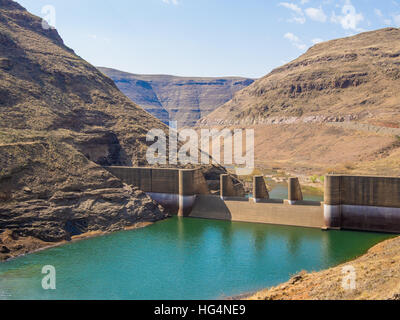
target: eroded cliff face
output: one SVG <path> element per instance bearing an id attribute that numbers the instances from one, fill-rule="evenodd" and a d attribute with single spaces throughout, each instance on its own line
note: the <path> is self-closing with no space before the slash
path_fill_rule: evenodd
<path id="1" fill-rule="evenodd" d="M 314 46 L 296 60 L 276 69 L 250 86 L 237 93 L 232 100 L 198 122 L 202 125 L 265 124 L 303 122 L 308 122 L 366 121 L 393 121 L 392 115 L 398 117 L 398 101 L 400 93 L 400 29 L 387 28 L 380 30 L 363 33 L 352 37 L 324 42 Z"/>
<path id="2" fill-rule="evenodd" d="M 203 78 L 197 77 L 191 78 L 166 75 L 144 75 L 132 74 L 112 69 L 99 67 L 99 70 L 114 80 L 119 89 L 127 95 L 131 100 L 144 108 L 149 112 L 165 123 L 177 120 L 179 127 L 188 126 L 193 126 L 200 118 L 204 117 L 226 102 L 230 100 L 236 92 L 248 86 L 255 81 L 251 79 L 238 77 L 214 78 Z"/>
<path id="3" fill-rule="evenodd" d="M 363 33 L 352 37 L 325 42 L 314 46 L 297 59 L 277 69 L 236 94 L 233 99 L 198 122 L 198 127 L 246 127 L 255 129 L 255 156 L 257 165 L 282 169 L 299 174 L 309 175 L 330 173 L 394 175 L 400 174 L 399 167 L 400 159 L 399 155 L 400 117 L 399 103 L 400 99 L 400 29 L 387 28 L 380 30 Z"/>
<path id="4" fill-rule="evenodd" d="M 40 142 L 25 142 L 0 145 L 0 234 L 6 231 L 15 238 L 17 245 L 9 241 L 0 252 L 0 259 L 5 259 L 19 253 L 25 249 L 18 243 L 17 239 L 32 237 L 39 247 L 54 242 L 69 240 L 73 236 L 95 231 L 111 232 L 133 225 L 139 222 L 153 222 L 166 218 L 167 215 L 162 208 L 141 191 L 126 185 L 67 144 L 49 140 Z"/>
<path id="5" fill-rule="evenodd" d="M 0 260 L 33 250 L 55 242 L 69 240 L 72 236 L 94 231 L 107 232 L 118 230 L 143 222 L 153 222 L 167 217 L 163 209 L 142 192 L 123 184 L 100 166 L 111 165 L 131 165 L 144 163 L 144 155 L 147 149 L 146 134 L 152 128 L 166 129 L 165 125 L 136 105 L 120 92 L 112 81 L 65 46 L 56 29 L 43 29 L 41 19 L 32 15 L 18 4 L 10 0 L 0 0 Z"/>
<path id="6" fill-rule="evenodd" d="M 138 163 L 143 159 L 147 146 L 145 138 L 147 131 L 153 128 L 166 128 L 161 122 L 136 105 L 119 91 L 111 79 L 105 76 L 94 67 L 79 57 L 70 49 L 66 47 L 55 29 L 43 29 L 41 19 L 32 15 L 13 1 L 3 0 L 0 11 L 0 130 L 22 130 L 25 134 L 30 130 L 33 141 L 38 132 L 61 136 L 58 132 L 63 131 L 62 135 L 72 143 L 78 142 L 79 149 L 85 154 L 92 155 L 94 146 L 99 145 L 94 161 L 129 165 Z M 115 148 L 123 150 L 119 155 Z M 91 147 L 85 151 L 86 146 Z"/>

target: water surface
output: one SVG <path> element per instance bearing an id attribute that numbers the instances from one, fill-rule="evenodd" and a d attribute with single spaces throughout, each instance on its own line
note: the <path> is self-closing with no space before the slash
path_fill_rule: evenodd
<path id="1" fill-rule="evenodd" d="M 261 289 L 286 281 L 294 274 L 302 270 L 312 271 L 324 269 L 346 261 L 364 253 L 369 248 L 390 236 L 384 234 L 343 231 L 324 232 L 317 229 L 313 229 L 220 221 L 216 221 L 174 217 L 143 229 L 121 232 L 73 243 L 32 254 L 0 265 L 0 299 L 208 299 L 221 298 Z M 56 269 L 57 290 L 52 291 L 44 291 L 41 286 L 42 275 L 41 270 L 44 265 L 53 265 Z"/>

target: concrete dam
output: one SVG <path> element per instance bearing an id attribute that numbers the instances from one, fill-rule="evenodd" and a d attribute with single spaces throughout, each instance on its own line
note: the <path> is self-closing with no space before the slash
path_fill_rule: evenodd
<path id="1" fill-rule="evenodd" d="M 270 199 L 267 187 L 263 176 L 253 176 L 253 197 L 249 198 L 238 195 L 234 186 L 233 177 L 227 174 L 220 176 L 220 195 L 211 195 L 206 181 L 200 169 L 169 169 L 118 167 L 106 167 L 108 171 L 125 183 L 139 188 L 172 213 L 185 217 L 283 225 L 325 229 L 341 229 L 382 232 L 400 233 L 400 178 L 394 177 L 382 177 L 329 175 L 325 177 L 324 202 L 304 201 L 300 184 L 298 178 L 290 178 L 288 182 L 288 199 Z"/>

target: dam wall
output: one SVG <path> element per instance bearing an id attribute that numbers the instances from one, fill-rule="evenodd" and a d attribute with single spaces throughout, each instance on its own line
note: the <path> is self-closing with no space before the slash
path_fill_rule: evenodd
<path id="1" fill-rule="evenodd" d="M 257 176 L 253 178 L 253 198 L 236 197 L 231 194 L 232 190 L 228 177 L 221 177 L 221 196 L 198 196 L 189 215 L 190 217 L 273 224 L 328 229 L 342 229 L 379 232 L 400 233 L 400 178 L 394 177 L 379 177 L 327 175 L 325 179 L 324 202 L 304 201 L 299 180 L 291 177 L 288 182 L 288 199 L 284 200 L 270 199 L 263 177 Z"/>
<path id="2" fill-rule="evenodd" d="M 282 200 L 275 200 L 253 201 L 253 199 L 240 198 L 223 200 L 221 197 L 212 195 L 203 195 L 197 197 L 189 217 L 198 218 L 235 221 L 240 222 L 260 223 L 281 225 L 307 227 L 314 228 L 324 228 L 323 205 L 319 202 L 298 202 L 294 205 L 289 204 L 289 202 Z"/>
<path id="3" fill-rule="evenodd" d="M 202 195 L 209 194 L 207 183 L 200 169 L 179 169 L 157 168 L 133 167 L 121 167 L 113 166 L 104 168 L 125 183 L 136 187 L 149 195 L 153 199 L 159 203 L 171 213 L 181 215 L 187 214 L 191 209 L 197 195 Z"/>
<path id="4" fill-rule="evenodd" d="M 227 174 L 220 176 L 220 195 L 211 195 L 207 187 L 207 183 L 201 170 L 195 169 L 132 168 L 128 167 L 106 167 L 112 174 L 128 184 L 138 187 L 163 206 L 171 213 L 187 217 L 284 225 L 328 229 L 345 229 L 382 232 L 400 233 L 400 178 L 394 177 L 349 176 L 345 175 L 329 175 L 325 177 L 324 202 L 304 201 L 300 184 L 298 178 L 290 178 L 288 182 L 288 200 L 270 199 L 263 175 L 253 177 L 253 198 L 247 198 L 237 191 L 234 184 L 234 177 Z"/>
<path id="5" fill-rule="evenodd" d="M 400 233 L 400 178 L 394 177 L 351 176 L 343 175 L 330 175 L 325 177 L 324 221 L 327 227 L 333 229 L 348 229 Z"/>
<path id="6" fill-rule="evenodd" d="M 221 175 L 220 196 L 210 195 L 201 195 L 197 196 L 192 209 L 187 217 L 245 222 L 259 223 L 318 228 L 325 228 L 322 202 L 304 201 L 299 182 L 297 178 L 290 179 L 288 184 L 289 200 L 274 199 L 270 199 L 263 175 L 253 177 L 253 197 L 249 198 L 237 196 L 234 191 L 230 175 Z"/>

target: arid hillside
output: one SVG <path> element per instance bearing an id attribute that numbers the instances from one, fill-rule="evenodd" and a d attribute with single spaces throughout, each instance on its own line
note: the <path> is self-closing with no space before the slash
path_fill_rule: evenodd
<path id="1" fill-rule="evenodd" d="M 146 147 L 145 135 L 149 129 L 163 127 L 162 123 L 139 107 L 118 90 L 112 80 L 105 76 L 94 67 L 79 57 L 70 49 L 66 47 L 55 29 L 43 29 L 41 19 L 32 15 L 12 0 L 1 0 L 0 4 L 0 131 L 17 130 L 31 131 L 32 139 L 38 132 L 53 135 L 60 131 L 65 140 L 72 143 L 90 159 L 102 164 L 134 164 L 142 161 Z"/>
<path id="2" fill-rule="evenodd" d="M 254 80 L 240 77 L 212 78 L 190 77 L 180 77 L 168 75 L 141 75 L 128 73 L 108 68 L 99 67 L 98 69 L 113 80 L 121 91 L 133 101 L 165 123 L 169 121 L 177 121 L 179 126 L 193 126 L 200 118 L 204 117 L 231 99 L 236 92 L 246 87 L 254 82 Z"/>
<path id="3" fill-rule="evenodd" d="M 399 147 L 400 121 L 400 29 L 387 28 L 380 30 L 363 33 L 350 37 L 317 44 L 297 59 L 277 69 L 248 87 L 236 93 L 233 99 L 198 122 L 199 126 L 244 127 L 253 126 L 256 130 L 256 159 L 260 165 L 280 167 L 290 170 L 299 169 L 322 172 L 355 172 L 369 173 L 372 169 L 374 174 L 399 174 L 399 161 L 396 155 Z"/>
<path id="4" fill-rule="evenodd" d="M 7 144 L 0 144 L 0 261 L 21 254 L 58 242 L 71 239 L 71 237 L 96 231 L 107 232 L 119 230 L 143 222 L 153 222 L 166 218 L 168 214 L 161 207 L 141 191 L 124 184 L 101 167 L 89 160 L 72 146 L 49 139 L 48 141 Z M 4 240 L 3 234 L 12 236 Z"/>
<path id="5" fill-rule="evenodd" d="M 13 0 L 0 0 L 0 260 L 2 260 L 86 233 L 115 231 L 144 222 L 153 222 L 167 217 L 165 211 L 142 192 L 124 184 L 104 169 L 101 165 L 130 165 L 143 163 L 147 146 L 146 135 L 150 128 L 166 128 L 164 124 L 136 105 L 120 92 L 112 81 L 64 45 L 56 30 L 43 28 L 41 19 L 32 15 Z"/>

